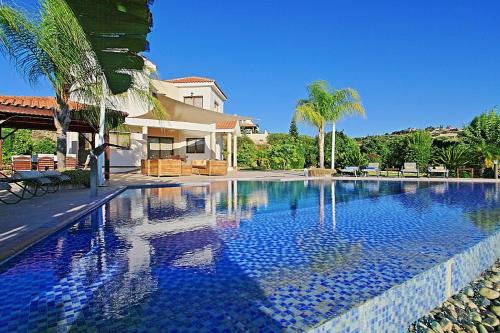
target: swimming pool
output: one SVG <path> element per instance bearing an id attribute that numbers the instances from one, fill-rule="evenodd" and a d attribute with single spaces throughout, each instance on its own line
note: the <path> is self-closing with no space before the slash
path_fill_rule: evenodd
<path id="1" fill-rule="evenodd" d="M 393 181 L 291 181 L 287 182 L 223 181 L 200 186 L 181 186 L 127 190 L 73 225 L 50 236 L 0 267 L 0 332 L 53 331 L 96 331 L 133 332 L 156 331 L 301 331 L 316 327 L 463 251 L 500 230 L 499 188 L 497 184 L 405 182 Z"/>

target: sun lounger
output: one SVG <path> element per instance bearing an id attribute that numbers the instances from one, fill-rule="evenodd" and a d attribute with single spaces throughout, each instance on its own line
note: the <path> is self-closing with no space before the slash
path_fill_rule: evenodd
<path id="1" fill-rule="evenodd" d="M 375 172 L 378 178 L 380 175 L 380 163 L 375 163 L 369 163 L 367 167 L 361 170 L 365 176 L 367 176 L 369 172 Z"/>
<path id="2" fill-rule="evenodd" d="M 53 171 L 43 171 L 42 174 L 45 177 L 55 181 L 60 184 L 67 182 L 69 182 L 71 179 L 72 178 L 67 175 L 61 174 L 62 173 L 56 170 L 51 170 Z"/>
<path id="3" fill-rule="evenodd" d="M 405 162 L 400 172 L 401 172 L 401 176 L 404 177 L 406 172 L 406 174 L 416 174 L 417 178 L 419 177 L 419 170 L 417 166 L 417 163 L 413 162 Z"/>
<path id="4" fill-rule="evenodd" d="M 5 204 L 15 204 L 24 199 L 25 199 L 24 194 L 25 196 L 25 187 L 22 188 L 21 194 L 16 193 L 12 190 L 12 186 L 7 182 L 3 181 L 0 181 L 0 193 L 3 192 L 7 192 L 16 199 L 12 200 L 8 200 L 4 197 L 0 197 L 0 202 L 4 203 Z"/>
<path id="5" fill-rule="evenodd" d="M 59 183 L 55 182 L 44 176 L 42 172 L 36 171 L 18 171 L 13 174 L 11 178 L 11 182 L 15 182 L 21 187 L 25 186 L 26 191 L 34 196 L 42 196 L 48 193 L 52 193 L 56 192 L 59 188 Z M 30 184 L 35 190 L 30 190 L 29 188 Z M 23 185 L 19 183 L 25 183 Z"/>
<path id="6" fill-rule="evenodd" d="M 442 174 L 444 178 L 445 177 L 448 178 L 449 174 L 449 170 L 444 166 L 437 166 L 433 167 L 429 167 L 427 171 L 428 171 L 428 177 L 430 177 L 434 174 Z"/>
<path id="7" fill-rule="evenodd" d="M 355 166 L 348 166 L 340 170 L 340 172 L 342 175 L 347 174 L 354 175 L 356 177 L 358 176 L 359 168 Z"/>

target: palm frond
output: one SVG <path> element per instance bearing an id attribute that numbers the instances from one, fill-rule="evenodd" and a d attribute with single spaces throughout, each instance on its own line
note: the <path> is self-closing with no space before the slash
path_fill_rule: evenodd
<path id="1" fill-rule="evenodd" d="M 30 84 L 35 84 L 41 76 L 46 76 L 50 81 L 54 81 L 53 70 L 53 65 L 48 55 L 38 46 L 38 28 L 34 22 L 22 11 L 6 5 L 0 5 L 0 52 L 14 63 L 19 72 L 21 72 Z"/>
<path id="2" fill-rule="evenodd" d="M 298 106 L 295 111 L 295 116 L 298 121 L 309 124 L 318 129 L 318 130 L 323 128 L 325 121 L 324 117 L 316 111 L 315 107 L 310 103 L 305 103 Z"/>

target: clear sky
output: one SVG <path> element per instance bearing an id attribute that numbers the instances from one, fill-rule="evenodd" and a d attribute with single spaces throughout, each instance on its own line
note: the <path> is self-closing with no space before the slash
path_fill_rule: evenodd
<path id="1" fill-rule="evenodd" d="M 286 132 L 297 100 L 306 96 L 306 85 L 317 79 L 327 80 L 335 88 L 352 87 L 359 91 L 367 112 L 367 118 L 350 118 L 339 123 L 338 128 L 353 136 L 382 133 L 409 127 L 425 127 L 429 125 L 447 125 L 460 126 L 468 122 L 475 115 L 500 103 L 500 0 L 489 0 L 349 1 L 296 1 L 286 0 L 264 1 L 203 1 L 157 0 L 153 6 L 154 26 L 150 39 L 151 51 L 146 55 L 157 64 L 160 76 L 165 79 L 193 75 L 215 78 L 229 98 L 224 111 L 256 117 L 262 128 L 275 132 Z M 44 83 L 32 88 L 23 81 L 8 62 L 0 58 L 0 94 L 39 95 L 51 95 L 51 90 Z M 311 129 L 300 125 L 300 132 L 313 134 Z M 18 5 L 26 2 L 17 0 Z"/>

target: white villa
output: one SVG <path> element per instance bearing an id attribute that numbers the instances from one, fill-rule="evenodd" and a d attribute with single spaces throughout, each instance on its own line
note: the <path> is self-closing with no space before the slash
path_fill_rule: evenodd
<path id="1" fill-rule="evenodd" d="M 119 132 L 109 132 L 109 143 L 127 147 L 127 149 L 121 149 L 111 148 L 110 159 L 111 172 L 126 172 L 140 169 L 142 159 L 167 159 L 171 157 L 179 157 L 188 162 L 195 160 L 218 160 L 227 159 L 229 171 L 237 166 L 237 137 L 241 135 L 239 122 L 250 118 L 224 114 L 224 103 L 228 98 L 215 80 L 202 77 L 185 77 L 166 80 L 152 80 L 153 91 L 167 113 L 161 120 L 131 94 L 127 98 L 127 102 L 119 102 L 117 108 L 128 113 L 125 123 L 124 129 Z M 68 153 L 77 154 L 87 144 L 75 133 L 70 133 L 68 145 Z"/>

